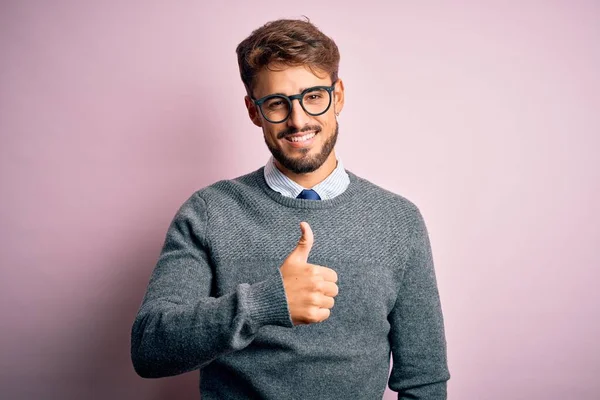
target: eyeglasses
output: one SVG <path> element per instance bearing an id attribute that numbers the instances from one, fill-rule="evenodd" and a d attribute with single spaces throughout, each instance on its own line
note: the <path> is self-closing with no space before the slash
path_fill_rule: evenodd
<path id="1" fill-rule="evenodd" d="M 301 107 L 308 115 L 315 116 L 321 115 L 328 111 L 331 105 L 332 99 L 332 93 L 335 87 L 335 82 L 330 86 L 316 86 L 305 89 L 299 94 L 288 96 L 281 94 L 274 94 L 268 95 L 257 100 L 252 98 L 253 102 L 259 109 L 264 118 L 271 123 L 283 123 L 288 119 L 292 111 L 292 101 L 296 98 L 299 102 Z"/>

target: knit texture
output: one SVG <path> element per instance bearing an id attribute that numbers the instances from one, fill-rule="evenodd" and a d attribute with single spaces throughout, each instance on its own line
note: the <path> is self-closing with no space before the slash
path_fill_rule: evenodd
<path id="1" fill-rule="evenodd" d="M 238 178 L 219 182 L 195 192 L 181 207 L 170 225 L 163 248 L 132 329 L 131 356 L 138 375 L 150 378 L 171 376 L 200 368 L 200 390 L 202 399 L 381 399 L 387 383 L 403 399 L 445 399 L 448 373 L 443 321 L 427 229 L 419 209 L 406 198 L 387 191 L 347 171 L 351 182 L 345 192 L 332 199 L 316 201 L 284 197 L 268 187 L 261 169 Z M 279 267 L 298 242 L 300 221 L 308 221 L 314 233 L 314 243 L 308 262 L 332 268 L 337 272 L 339 292 L 329 318 L 321 323 L 293 326 Z M 390 353 L 393 357 L 393 368 L 389 375 Z"/>

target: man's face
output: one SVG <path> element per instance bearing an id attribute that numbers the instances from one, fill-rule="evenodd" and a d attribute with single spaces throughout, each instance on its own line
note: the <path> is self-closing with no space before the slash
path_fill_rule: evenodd
<path id="1" fill-rule="evenodd" d="M 331 107 L 324 114 L 316 116 L 312 116 L 305 112 L 298 100 L 293 100 L 291 113 L 286 121 L 279 123 L 274 123 L 267 121 L 250 99 L 246 96 L 246 104 L 250 117 L 254 124 L 262 128 L 266 144 L 276 160 L 281 166 L 294 173 L 301 174 L 315 171 L 327 161 L 335 160 L 335 154 L 333 150 L 337 139 L 338 129 L 335 113 L 342 110 L 344 97 L 342 80 L 338 80 L 332 93 Z M 256 100 L 272 94 L 283 94 L 287 96 L 299 94 L 307 88 L 317 86 L 331 86 L 332 82 L 328 74 L 318 70 L 316 76 L 310 69 L 300 66 L 298 67 L 263 69 L 255 79 L 255 86 L 252 94 Z"/>

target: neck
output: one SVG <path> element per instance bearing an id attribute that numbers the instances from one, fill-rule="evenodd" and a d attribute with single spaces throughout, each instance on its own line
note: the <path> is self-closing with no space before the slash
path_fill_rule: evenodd
<path id="1" fill-rule="evenodd" d="M 335 169 L 337 166 L 337 159 L 335 155 L 335 151 L 332 151 L 326 161 L 316 170 L 309 173 L 299 174 L 289 171 L 276 160 L 274 160 L 275 165 L 282 173 L 301 186 L 307 189 L 310 189 L 326 179 Z"/>

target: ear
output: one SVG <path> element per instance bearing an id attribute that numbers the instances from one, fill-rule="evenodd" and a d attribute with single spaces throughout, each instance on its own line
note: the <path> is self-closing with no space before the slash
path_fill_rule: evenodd
<path id="1" fill-rule="evenodd" d="M 344 104 L 344 87 L 342 79 L 338 79 L 335 85 L 335 88 L 333 92 L 334 96 L 334 110 L 336 114 L 338 114 L 342 111 Z"/>
<path id="2" fill-rule="evenodd" d="M 244 99 L 245 103 L 248 113 L 249 117 L 254 124 L 259 127 L 262 127 L 262 120 L 260 115 L 259 114 L 260 112 L 253 102 L 249 97 L 250 96 L 245 96 Z"/>

